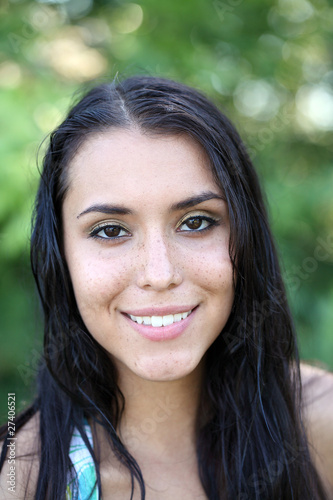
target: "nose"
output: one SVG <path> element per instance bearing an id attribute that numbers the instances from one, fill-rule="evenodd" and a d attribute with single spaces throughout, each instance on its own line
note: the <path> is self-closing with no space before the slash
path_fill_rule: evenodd
<path id="1" fill-rule="evenodd" d="M 148 239 L 146 239 L 139 250 L 138 261 L 138 266 L 137 283 L 140 288 L 149 289 L 160 291 L 172 288 L 179 285 L 183 280 L 181 271 L 177 265 L 176 260 L 176 249 L 160 235 L 152 236 Z"/>

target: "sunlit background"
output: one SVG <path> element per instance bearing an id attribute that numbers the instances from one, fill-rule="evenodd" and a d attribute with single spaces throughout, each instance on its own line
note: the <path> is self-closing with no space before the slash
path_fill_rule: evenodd
<path id="1" fill-rule="evenodd" d="M 199 88 L 211 97 L 235 123 L 246 143 L 266 189 L 273 230 L 277 241 L 299 337 L 302 357 L 333 370 L 333 173 L 332 164 L 333 94 L 332 44 L 333 32 L 333 7 L 325 0 L 228 0 L 224 1 L 196 0 L 141 0 L 134 3 L 121 0 L 1 0 L 0 79 L 1 128 L 0 143 L 0 270 L 1 282 L 0 415 L 6 414 L 7 392 L 16 392 L 20 405 L 31 398 L 42 335 L 39 309 L 29 268 L 28 245 L 31 213 L 38 175 L 36 160 L 38 145 L 59 122 L 68 108 L 75 91 L 91 79 L 107 80 L 137 74 L 159 75 L 175 79 Z"/>

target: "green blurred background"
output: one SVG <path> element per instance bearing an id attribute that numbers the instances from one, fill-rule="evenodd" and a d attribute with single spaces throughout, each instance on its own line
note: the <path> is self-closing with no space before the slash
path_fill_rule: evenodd
<path id="1" fill-rule="evenodd" d="M 69 106 L 74 92 L 87 81 L 143 73 L 176 79 L 201 89 L 217 103 L 235 123 L 250 151 L 266 190 L 272 225 L 277 242 L 299 337 L 302 358 L 333 370 L 333 180 L 332 157 L 333 103 L 332 37 L 333 33 L 333 7 L 325 0 L 228 0 L 224 1 L 198 0 L 138 0 L 134 3 L 121 0 L 1 0 L 0 79 L 1 130 L 0 143 L 0 322 L 1 327 L 0 370 L 0 419 L 5 420 L 7 392 L 17 392 L 17 404 L 20 408 L 31 398 L 42 334 L 39 307 L 30 273 L 28 252 L 31 211 L 38 178 L 36 159 L 38 145 L 59 122 Z"/>

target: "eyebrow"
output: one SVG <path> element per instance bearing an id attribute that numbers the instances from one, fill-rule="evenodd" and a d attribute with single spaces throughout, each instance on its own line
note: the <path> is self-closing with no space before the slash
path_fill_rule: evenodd
<path id="1" fill-rule="evenodd" d="M 215 193 L 211 191 L 206 191 L 204 192 L 199 194 L 188 198 L 180 202 L 174 203 L 176 204 L 171 205 L 170 210 L 171 212 L 189 208 L 208 200 L 214 199 L 218 199 L 224 201 L 226 201 L 225 197 L 217 193 Z"/>
<path id="2" fill-rule="evenodd" d="M 225 197 L 217 193 L 210 191 L 206 191 L 196 195 L 192 196 L 184 200 L 171 205 L 168 210 L 171 212 L 179 211 L 185 209 L 190 208 L 199 204 L 212 199 L 216 199 L 226 201 Z M 79 214 L 77 217 L 78 218 L 86 214 L 94 212 L 106 214 L 111 215 L 133 215 L 134 211 L 126 207 L 121 205 L 99 204 L 94 204 L 89 207 Z"/>
<path id="3" fill-rule="evenodd" d="M 86 214 L 94 212 L 107 214 L 112 215 L 129 215 L 134 213 L 133 211 L 129 209 L 122 206 L 117 205 L 101 204 L 94 204 L 89 207 L 79 214 L 77 217 L 78 218 Z"/>

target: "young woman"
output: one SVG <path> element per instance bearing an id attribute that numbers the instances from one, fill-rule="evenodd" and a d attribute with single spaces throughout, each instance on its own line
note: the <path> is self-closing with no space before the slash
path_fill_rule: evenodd
<path id="1" fill-rule="evenodd" d="M 66 119 L 51 135 L 38 192 L 31 246 L 31 261 L 45 315 L 45 344 L 39 373 L 37 397 L 32 406 L 17 418 L 15 488 L 10 491 L 7 482 L 11 472 L 7 452 L 12 442 L 4 427 L 0 498 L 73 499 L 219 500 L 274 499 L 324 499 L 329 495 L 327 465 L 331 455 L 324 447 L 314 424 L 320 416 L 323 426 L 331 419 L 322 417 L 333 385 L 329 374 L 315 376 L 306 369 L 308 396 L 323 389 L 320 407 L 310 403 L 305 433 L 302 421 L 299 365 L 292 322 L 257 177 L 239 136 L 228 120 L 200 93 L 183 85 L 163 79 L 140 77 L 94 88 L 70 111 Z M 309 441 L 324 462 L 320 478 L 310 456 Z"/>

